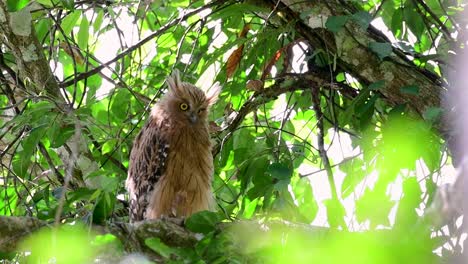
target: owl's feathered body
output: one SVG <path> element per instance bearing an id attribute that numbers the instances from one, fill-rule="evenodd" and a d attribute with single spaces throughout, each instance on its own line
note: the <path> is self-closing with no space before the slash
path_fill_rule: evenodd
<path id="1" fill-rule="evenodd" d="M 147 219 L 153 219 L 165 216 L 185 217 L 199 211 L 212 209 L 214 204 L 211 186 L 213 171 L 213 162 L 208 124 L 208 111 L 210 107 L 216 100 L 219 93 L 219 87 L 210 90 L 211 94 L 206 94 L 198 88 L 188 83 L 182 83 L 177 71 L 167 79 L 169 91 L 153 108 L 146 124 L 136 138 L 130 156 L 130 160 L 126 185 L 130 195 L 130 218 L 132 222 Z"/>

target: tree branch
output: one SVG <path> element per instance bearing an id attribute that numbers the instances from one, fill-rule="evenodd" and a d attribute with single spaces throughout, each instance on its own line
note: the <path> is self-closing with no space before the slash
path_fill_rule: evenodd
<path id="1" fill-rule="evenodd" d="M 338 201 L 338 197 L 336 187 L 334 180 L 332 169 L 324 144 L 324 138 L 325 134 L 323 120 L 323 114 L 320 105 L 320 96 L 319 87 L 311 86 L 312 105 L 314 110 L 317 122 L 317 130 L 318 128 L 317 138 L 319 154 L 322 160 L 324 168 L 325 168 L 330 186 L 331 189 L 332 199 Z"/>
<path id="2" fill-rule="evenodd" d="M 358 94 L 350 87 L 337 84 L 330 81 L 329 77 L 323 74 L 315 72 L 309 72 L 305 74 L 288 74 L 280 78 L 282 82 L 277 82 L 271 86 L 254 93 L 242 106 L 234 118 L 217 136 L 223 139 L 223 142 L 227 141 L 232 135 L 232 132 L 236 130 L 244 120 L 246 116 L 261 105 L 276 99 L 281 94 L 289 92 L 309 90 L 311 86 L 320 87 L 327 87 L 330 89 L 335 89 L 347 96 L 352 98 Z M 222 144 L 217 144 L 213 149 L 214 157 L 218 154 Z"/>
<path id="3" fill-rule="evenodd" d="M 226 1 L 221 0 L 217 0 L 196 9 L 185 14 L 181 17 L 170 22 L 166 24 L 159 29 L 137 43 L 116 56 L 116 57 L 89 71 L 79 74 L 72 80 L 60 83 L 59 86 L 62 87 L 67 87 L 73 85 L 77 82 L 98 73 L 103 69 L 118 61 L 148 42 L 155 38 L 161 35 L 169 29 L 174 26 L 184 21 L 190 17 L 206 9 L 216 6 L 225 4 Z"/>
<path id="4" fill-rule="evenodd" d="M 242 259 L 251 259 L 255 263 L 265 263 L 265 258 L 271 261 L 272 257 L 279 256 L 277 250 L 281 249 L 288 253 L 287 259 L 293 260 L 296 256 L 311 263 L 316 262 L 321 263 L 325 261 L 317 261 L 324 257 L 331 259 L 327 252 L 334 252 L 338 245 L 360 250 L 344 251 L 350 256 L 340 256 L 354 259 L 366 256 L 369 260 L 368 249 L 377 254 L 384 254 L 391 263 L 399 263 L 397 260 L 410 259 L 417 260 L 422 263 L 436 263 L 437 256 L 431 252 L 430 248 L 424 246 L 428 242 L 429 236 L 401 233 L 394 230 L 377 230 L 369 232 L 354 232 L 340 231 L 328 228 L 295 223 L 279 220 L 245 220 L 247 221 L 225 222 L 219 223 L 215 228 L 212 239 L 222 238 L 223 248 L 211 248 L 211 250 L 222 250 L 222 254 L 226 256 L 234 255 Z M 153 251 L 146 246 L 145 240 L 149 238 L 158 238 L 166 245 L 173 248 L 185 248 L 189 250 L 195 248 L 200 240 L 204 235 L 193 233 L 168 219 L 166 220 L 148 220 L 132 224 L 124 223 L 114 223 L 107 226 L 92 226 L 91 230 L 98 234 L 113 234 L 122 242 L 125 253 L 138 252 L 144 253 L 148 259 L 159 262 L 165 261 Z M 0 252 L 5 253 L 15 252 L 20 241 L 38 229 L 50 227 L 46 222 L 26 217 L 12 217 L 0 216 Z M 121 258 L 115 251 L 115 247 L 103 252 L 105 263 L 123 263 Z M 315 249 L 320 249 L 321 255 L 317 253 Z"/>
<path id="5" fill-rule="evenodd" d="M 50 96 L 59 100 L 63 99 L 60 93 L 58 85 L 51 71 L 42 49 L 42 47 L 37 38 L 35 32 L 32 22 L 32 18 L 28 6 L 20 11 L 12 13 L 7 11 L 5 0 L 0 0 L 0 11 L 2 15 L 0 19 L 0 34 L 2 37 L 0 41 L 8 47 L 15 58 L 21 79 L 30 79 L 34 85 L 26 88 L 38 95 L 44 91 Z"/>
<path id="6" fill-rule="evenodd" d="M 303 37 L 316 49 L 325 50 L 336 57 L 336 65 L 339 70 L 350 74 L 366 85 L 382 80 L 385 80 L 385 87 L 379 90 L 385 97 L 386 101 L 391 105 L 403 104 L 410 102 L 410 107 L 418 113 L 422 115 L 428 107 L 440 106 L 441 80 L 425 69 L 420 69 L 411 62 L 394 55 L 381 59 L 368 48 L 369 44 L 373 42 L 384 42 L 380 35 L 371 27 L 366 31 L 354 24 L 348 23 L 337 33 L 333 34 L 325 28 L 325 22 L 330 14 L 337 16 L 350 14 L 339 1 L 314 1 L 282 0 L 277 9 L 283 13 L 284 23 L 293 24 L 298 33 Z M 420 88 L 417 96 L 400 92 L 400 88 L 408 85 L 416 85 Z M 302 20 L 299 14 L 304 10 L 311 10 L 315 19 L 307 20 Z M 321 23 L 322 27 L 316 26 Z"/>

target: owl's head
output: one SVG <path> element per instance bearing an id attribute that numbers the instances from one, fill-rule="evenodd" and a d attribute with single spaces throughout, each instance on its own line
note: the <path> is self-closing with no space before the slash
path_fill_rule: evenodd
<path id="1" fill-rule="evenodd" d="M 221 88 L 219 85 L 215 85 L 205 93 L 203 90 L 189 83 L 182 82 L 178 70 L 175 70 L 166 80 L 168 87 L 168 93 L 163 97 L 162 102 L 167 112 L 168 110 L 172 117 L 181 122 L 190 125 L 195 125 L 206 124 L 209 108 L 217 101 Z"/>

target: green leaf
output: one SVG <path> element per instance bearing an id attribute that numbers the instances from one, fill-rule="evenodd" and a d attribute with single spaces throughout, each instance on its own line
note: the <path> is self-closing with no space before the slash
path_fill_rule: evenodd
<path id="1" fill-rule="evenodd" d="M 426 152 L 422 153 L 422 156 L 425 163 L 430 171 L 433 172 L 440 169 L 440 164 L 442 156 L 443 151 L 442 148 L 442 144 L 438 138 L 434 135 L 433 134 L 434 139 L 430 142 L 432 145 L 426 147 Z"/>
<path id="2" fill-rule="evenodd" d="M 392 47 L 390 43 L 384 43 L 374 42 L 370 42 L 369 44 L 369 48 L 375 53 L 377 54 L 380 59 L 382 59 L 390 55 L 392 51 Z"/>
<path id="3" fill-rule="evenodd" d="M 28 136 L 25 138 L 21 144 L 23 148 L 20 152 L 17 152 L 13 160 L 13 171 L 21 177 L 25 177 L 27 175 L 27 171 L 31 163 L 31 159 L 33 156 L 37 145 L 44 135 L 47 129 L 48 129 L 46 125 L 41 125 L 41 126 L 33 128 L 30 132 Z"/>
<path id="4" fill-rule="evenodd" d="M 64 34 L 65 34 L 65 37 L 69 37 L 72 30 L 75 26 L 82 13 L 79 11 L 75 10 L 66 16 L 63 20 L 61 24 L 62 29 Z"/>
<path id="5" fill-rule="evenodd" d="M 102 146 L 102 154 L 104 154 L 109 153 L 113 151 L 117 143 L 117 139 L 109 139 L 111 140 L 107 140 Z"/>
<path id="6" fill-rule="evenodd" d="M 409 94 L 414 95 L 419 95 L 419 87 L 415 85 L 409 85 L 407 86 L 401 87 L 400 90 L 401 93 Z"/>
<path id="7" fill-rule="evenodd" d="M 408 107 L 407 103 L 403 103 L 405 104 L 398 104 L 393 107 L 390 111 L 388 115 L 391 116 L 398 116 L 402 115 L 406 112 Z"/>
<path id="8" fill-rule="evenodd" d="M 390 210 L 394 204 L 389 198 L 386 194 L 386 188 L 375 188 L 375 186 L 373 190 L 366 189 L 363 196 L 358 200 L 356 202 L 356 216 L 357 220 L 361 223 L 367 220 L 370 220 L 371 229 L 379 225 L 389 226 L 389 221 L 388 217 Z"/>
<path id="9" fill-rule="evenodd" d="M 45 19 L 37 22 L 37 23 L 35 26 L 36 34 L 38 39 L 44 39 L 45 41 L 49 41 L 49 39 L 45 37 L 49 34 L 49 31 L 52 26 L 52 24 L 51 20 Z"/>
<path id="10" fill-rule="evenodd" d="M 71 191 L 68 193 L 67 194 L 67 201 L 70 203 L 77 202 L 75 201 L 87 200 L 92 201 L 91 197 L 95 192 L 96 194 L 97 190 L 95 190 L 83 187 L 80 187 L 75 190 Z"/>
<path id="11" fill-rule="evenodd" d="M 280 180 L 288 180 L 291 178 L 293 171 L 285 165 L 280 163 L 274 163 L 268 166 L 267 172 L 274 178 Z"/>
<path id="12" fill-rule="evenodd" d="M 383 86 L 384 88 L 385 82 L 384 80 L 380 80 L 378 81 L 373 83 L 368 86 L 368 89 L 371 90 L 380 90 Z"/>
<path id="13" fill-rule="evenodd" d="M 239 14 L 244 14 L 249 13 L 260 12 L 260 13 L 264 12 L 268 9 L 260 5 L 243 3 L 238 3 L 240 4 L 235 4 L 227 6 L 223 8 L 222 12 L 217 12 L 213 13 L 210 17 L 210 20 L 214 20 L 228 18 L 235 16 L 239 16 Z"/>
<path id="14" fill-rule="evenodd" d="M 424 111 L 423 116 L 424 119 L 432 123 L 437 121 L 442 115 L 444 111 L 442 108 L 438 107 L 430 107 Z"/>
<path id="15" fill-rule="evenodd" d="M 29 114 L 31 117 L 31 121 L 32 123 L 36 123 L 41 120 L 43 120 L 43 121 L 38 123 L 43 124 L 48 123 L 48 121 L 44 121 L 45 119 L 43 118 L 50 118 L 52 117 L 50 113 L 55 107 L 56 109 L 56 105 L 51 102 L 47 101 L 41 101 L 37 103 L 35 103 L 30 105 L 30 107 L 29 111 L 25 112 L 25 114 Z"/>
<path id="16" fill-rule="evenodd" d="M 104 14 L 103 10 L 99 10 L 98 14 L 93 24 L 93 32 L 96 34 L 99 30 L 102 24 L 103 20 Z"/>
<path id="17" fill-rule="evenodd" d="M 361 106 L 356 106 L 356 111 L 355 111 L 359 118 L 359 125 L 361 129 L 365 128 L 371 123 L 375 108 L 375 103 L 378 98 L 379 98 L 379 94 L 375 94 Z"/>
<path id="18" fill-rule="evenodd" d="M 19 11 L 25 7 L 27 6 L 30 1 L 31 0 L 7 0 L 7 11 L 10 12 L 15 12 Z"/>
<path id="19" fill-rule="evenodd" d="M 368 30 L 367 29 L 372 19 L 372 17 L 369 13 L 364 11 L 360 11 L 352 15 L 352 19 L 364 30 Z"/>
<path id="20" fill-rule="evenodd" d="M 74 8 L 74 0 L 61 0 L 61 1 L 63 5 L 66 9 L 73 10 Z"/>
<path id="21" fill-rule="evenodd" d="M 116 200 L 113 194 L 108 192 L 103 192 L 99 199 L 98 200 L 95 207 L 93 211 L 93 223 L 98 224 L 103 224 L 112 214 L 112 213 L 114 206 Z"/>
<path id="22" fill-rule="evenodd" d="M 349 16 L 329 16 L 325 24 L 326 28 L 335 33 L 337 33 L 346 23 L 350 18 Z"/>
<path id="23" fill-rule="evenodd" d="M 274 190 L 281 192 L 286 192 L 288 191 L 288 187 L 290 183 L 290 179 L 284 179 L 277 181 L 274 185 Z"/>
<path id="24" fill-rule="evenodd" d="M 335 228 L 336 228 L 340 226 L 343 228 L 347 226 L 346 225 L 344 221 L 345 211 L 345 210 L 342 203 L 341 202 L 334 199 L 329 199 L 324 201 L 324 203 L 326 207 L 327 213 L 327 217 L 330 227 Z"/>
<path id="25" fill-rule="evenodd" d="M 258 197 L 261 197 L 271 192 L 273 187 L 272 178 L 267 174 L 265 174 L 269 165 L 269 159 L 265 156 L 261 156 L 250 163 L 248 168 L 245 173 L 244 177 L 251 178 L 254 185 L 255 186 L 248 191 L 247 196 L 252 200 Z"/>
<path id="26" fill-rule="evenodd" d="M 64 125 L 59 128 L 59 133 L 52 139 L 51 140 L 51 144 L 50 146 L 54 148 L 57 148 L 64 145 L 67 140 L 74 135 L 75 131 L 75 126 L 71 125 Z"/>
<path id="27" fill-rule="evenodd" d="M 259 197 L 263 197 L 271 194 L 273 190 L 273 184 L 270 183 L 269 185 L 259 185 L 252 187 L 254 188 L 249 189 L 246 195 L 249 199 L 253 200 Z"/>
<path id="28" fill-rule="evenodd" d="M 94 240 L 92 241 L 93 245 L 100 246 L 112 246 L 113 248 L 122 249 L 123 249 L 123 247 L 122 243 L 119 238 L 118 239 L 115 235 L 107 233 L 108 234 L 99 235 L 95 236 Z"/>
<path id="29" fill-rule="evenodd" d="M 269 161 L 268 157 L 264 156 L 261 156 L 250 163 L 249 168 L 247 172 L 252 178 L 252 183 L 257 186 L 262 186 L 267 185 L 272 183 L 271 178 L 266 175 L 265 172 L 267 169 L 269 165 Z"/>
<path id="30" fill-rule="evenodd" d="M 185 223 L 187 228 L 193 232 L 206 234 L 214 230 L 214 229 L 216 225 L 220 220 L 218 216 L 215 212 L 207 211 L 202 211 L 194 214 L 190 217 L 187 219 Z"/>
<path id="31" fill-rule="evenodd" d="M 411 31 L 418 39 L 419 40 L 425 30 L 426 25 L 424 22 L 423 17 L 419 14 L 417 10 L 419 7 L 415 6 L 413 2 L 411 1 L 410 1 L 404 6 L 403 11 L 403 18 L 405 22 L 405 25 L 407 25 Z"/>
<path id="32" fill-rule="evenodd" d="M 51 148 L 57 148 L 61 146 L 74 134 L 75 130 L 75 126 L 69 124 L 65 124 L 65 121 L 63 120 L 61 115 L 59 115 L 55 118 L 47 132 L 47 136 L 49 139 Z"/>
<path id="33" fill-rule="evenodd" d="M 363 168 L 364 164 L 362 160 L 358 158 L 351 158 L 344 161 L 339 165 L 339 169 L 346 174 L 346 175 L 341 186 L 341 190 L 342 198 L 345 199 L 354 192 L 356 186 L 365 178 L 366 174 L 366 170 Z"/>
<path id="34" fill-rule="evenodd" d="M 247 218 L 247 219 L 251 218 L 254 214 L 258 204 L 258 198 L 256 198 L 251 201 L 248 199 L 244 199 L 244 202 L 242 203 L 245 203 L 243 213 L 243 217 Z M 261 195 L 257 195 L 257 197 L 259 196 Z"/>
<path id="35" fill-rule="evenodd" d="M 317 214 L 318 210 L 318 205 L 316 199 L 315 199 L 312 191 L 312 187 L 308 178 L 301 178 L 293 187 L 294 192 L 298 206 L 298 207 L 302 222 L 309 224 L 314 220 Z"/>
<path id="36" fill-rule="evenodd" d="M 406 179 L 403 183 L 403 198 L 399 202 L 398 209 L 396 214 L 395 223 L 395 227 L 408 229 L 415 225 L 419 218 L 415 208 L 418 208 L 421 202 L 422 192 L 416 177 L 411 177 Z"/>
<path id="37" fill-rule="evenodd" d="M 382 160 L 381 165 L 382 167 L 381 172 L 394 170 L 398 170 L 402 168 L 406 168 L 412 170 L 416 169 L 416 161 L 423 156 L 434 142 L 433 136 L 429 123 L 404 115 L 390 117 L 381 127 L 382 135 L 382 142 L 378 147 L 381 154 L 386 158 Z"/>
<path id="38" fill-rule="evenodd" d="M 172 248 L 163 243 L 160 239 L 161 238 L 154 237 L 153 238 L 149 238 L 145 240 L 145 245 L 161 256 L 166 259 L 169 259 L 173 253 L 174 251 Z"/>
<path id="39" fill-rule="evenodd" d="M 403 13 L 402 9 L 396 9 L 392 17 L 391 24 L 390 29 L 391 27 L 392 33 L 396 36 L 394 37 L 398 37 L 401 35 L 402 29 L 403 17 Z"/>
<path id="40" fill-rule="evenodd" d="M 26 263 L 68 263 L 72 264 L 85 263 L 89 263 L 93 258 L 95 251 L 91 245 L 89 229 L 80 224 L 78 220 L 72 225 L 61 225 L 53 229 L 51 228 L 44 228 L 27 237 L 19 246 L 18 250 L 31 252 L 27 259 Z"/>
<path id="41" fill-rule="evenodd" d="M 54 1 L 52 0 L 36 0 L 36 2 L 47 7 L 53 7 L 54 5 Z"/>
<path id="42" fill-rule="evenodd" d="M 18 197 L 14 187 L 4 187 L 0 193 L 0 215 L 6 216 L 13 215 L 10 213 L 14 212 L 17 205 L 17 201 Z"/>
<path id="43" fill-rule="evenodd" d="M 123 120 L 127 118 L 128 116 L 128 109 L 131 103 L 130 100 L 132 97 L 130 93 L 127 89 L 118 89 L 117 91 L 116 89 L 112 102 L 111 109 L 110 109 L 113 114 L 113 117 L 117 119 L 118 120 Z"/>
<path id="44" fill-rule="evenodd" d="M 82 19 L 78 33 L 78 45 L 82 50 L 86 50 L 87 48 L 89 36 L 89 22 L 85 15 L 84 15 L 80 18 Z"/>

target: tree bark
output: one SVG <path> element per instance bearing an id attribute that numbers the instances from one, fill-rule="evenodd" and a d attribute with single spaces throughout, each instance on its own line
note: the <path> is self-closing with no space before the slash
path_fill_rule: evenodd
<path id="1" fill-rule="evenodd" d="M 362 84 L 366 86 L 379 81 L 385 81 L 384 86 L 378 90 L 382 97 L 390 106 L 405 105 L 423 118 L 426 111 L 432 107 L 445 109 L 433 124 L 435 130 L 446 140 L 453 159 L 455 167 L 461 158 L 462 151 L 455 141 L 456 133 L 453 129 L 457 114 L 453 112 L 444 104 L 446 93 L 450 88 L 447 82 L 433 72 L 415 65 L 402 50 L 397 47 L 392 46 L 392 52 L 389 57 L 381 58 L 368 47 L 373 42 L 391 44 L 390 40 L 381 32 L 371 25 L 366 30 L 359 25 L 350 18 L 343 28 L 334 34 L 326 28 L 325 23 L 330 16 L 342 16 L 351 15 L 358 12 L 346 1 L 318 1 L 284 0 L 280 1 L 264 0 L 262 4 L 267 4 L 270 8 L 272 13 L 276 13 L 282 20 L 284 24 L 293 25 L 296 31 L 316 50 L 322 49 L 332 55 L 335 62 L 336 72 L 346 72 L 358 80 Z M 406 86 L 417 86 L 420 90 L 415 94 L 402 92 L 401 88 Z M 308 14 L 302 17 L 301 14 Z"/>
<path id="2" fill-rule="evenodd" d="M 50 96 L 59 102 L 63 102 L 63 98 L 60 94 L 59 88 L 54 76 L 51 71 L 43 51 L 43 48 L 36 36 L 29 7 L 27 7 L 17 12 L 7 12 L 6 0 L 0 0 L 0 32 L 1 40 L 8 48 L 12 53 L 15 58 L 16 63 L 19 73 L 16 77 L 22 80 L 29 80 L 28 91 L 24 92 L 34 92 L 36 96 L 44 93 Z M 13 78 L 16 76 L 10 76 Z"/>
<path id="3" fill-rule="evenodd" d="M 327 254 L 336 254 L 335 250 L 346 247 L 353 247 L 356 251 L 345 250 L 340 259 L 348 258 L 359 259 L 363 256 L 368 256 L 370 250 L 374 250 L 373 254 L 387 255 L 389 263 L 399 263 L 394 261 L 406 259 L 421 261 L 415 263 L 436 263 L 437 257 L 432 252 L 431 246 L 428 242 L 430 232 L 415 229 L 410 233 L 393 230 L 377 230 L 366 232 L 351 232 L 334 230 L 324 227 L 319 227 L 276 220 L 250 220 L 219 223 L 211 235 L 215 237 L 224 237 L 226 247 L 221 249 L 226 256 L 232 255 L 249 258 L 255 262 L 268 260 L 273 261 L 280 255 L 279 248 L 289 255 L 285 259 L 295 259 L 324 261 L 338 258 Z M 205 235 L 193 233 L 176 223 L 175 219 L 166 219 L 164 220 L 149 220 L 132 224 L 124 223 L 115 223 L 104 226 L 93 226 L 92 230 L 98 234 L 113 234 L 122 242 L 125 252 L 123 256 L 110 249 L 98 256 L 105 263 L 115 263 L 135 254 L 143 252 L 145 258 L 159 262 L 165 260 L 145 245 L 145 240 L 149 238 L 158 238 L 165 244 L 173 248 L 183 248 L 194 249 L 197 244 Z M 17 244 L 28 235 L 41 228 L 49 228 L 47 223 L 33 218 L 23 217 L 10 217 L 0 216 L 0 252 L 6 253 L 15 252 Z"/>
<path id="4" fill-rule="evenodd" d="M 379 91 L 390 105 L 403 104 L 407 103 L 411 108 L 421 115 L 430 107 L 439 107 L 442 88 L 442 82 L 440 78 L 427 70 L 416 67 L 402 52 L 395 48 L 389 57 L 381 59 L 368 48 L 371 42 L 389 43 L 388 39 L 370 24 L 367 31 L 351 20 L 346 23 L 344 27 L 334 34 L 327 30 L 325 23 L 330 16 L 342 16 L 352 14 L 341 1 L 314 1 L 284 0 L 279 2 L 276 8 L 283 15 L 285 23 L 292 23 L 297 31 L 316 49 L 322 49 L 335 55 L 337 68 L 352 75 L 366 85 L 382 80 L 385 81 L 385 85 Z M 419 94 L 415 95 L 401 92 L 400 88 L 410 85 L 415 85 L 419 87 Z M 300 14 L 308 11 L 312 12 L 309 19 L 301 19 Z"/>

